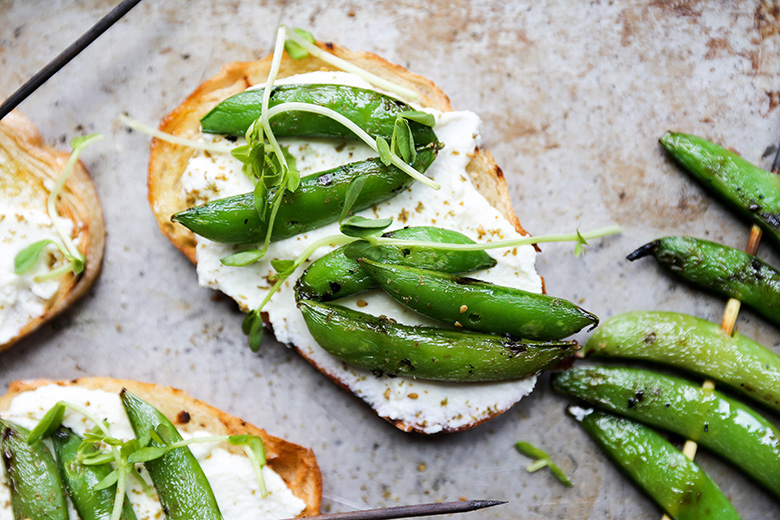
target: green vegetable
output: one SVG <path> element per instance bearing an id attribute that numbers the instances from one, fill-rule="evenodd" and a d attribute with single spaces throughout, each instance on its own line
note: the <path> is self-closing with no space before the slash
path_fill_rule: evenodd
<path id="1" fill-rule="evenodd" d="M 496 334 L 508 334 L 514 337 L 538 340 L 555 340 L 571 335 L 588 325 L 594 326 L 599 322 L 596 316 L 563 299 L 493 284 L 470 278 L 460 277 L 431 270 L 379 263 L 365 258 L 359 260 L 360 264 L 374 279 L 379 286 L 400 303 L 422 314 L 449 324 L 467 329 Z"/>
<path id="2" fill-rule="evenodd" d="M 340 85 L 308 84 L 278 86 L 273 88 L 269 102 L 271 108 L 284 103 L 306 103 L 328 108 L 346 117 L 375 139 L 379 137 L 388 138 L 393 134 L 397 118 L 405 112 L 411 111 L 411 107 L 403 102 L 372 90 Z M 248 129 L 261 115 L 264 88 L 242 92 L 224 100 L 201 119 L 202 132 L 221 134 L 243 137 Z M 275 137 L 286 137 L 290 136 L 355 138 L 355 134 L 336 121 L 320 115 L 300 112 L 287 112 L 271 119 L 270 125 Z M 412 120 L 409 124 L 416 148 L 437 142 L 436 135 L 431 127 Z"/>
<path id="3" fill-rule="evenodd" d="M 117 487 L 115 483 L 101 489 L 97 489 L 101 483 L 111 475 L 113 470 L 110 464 L 83 465 L 78 459 L 81 444 L 83 439 L 67 428 L 61 427 L 51 436 L 57 458 L 57 465 L 70 497 L 81 520 L 108 520 L 113 510 Z M 131 507 L 129 501 L 125 500 L 120 518 L 124 520 L 135 520 L 136 516 Z M 84 451 L 84 455 L 88 456 L 98 451 L 93 445 Z"/>
<path id="4" fill-rule="evenodd" d="M 463 252 L 445 252 L 425 247 L 407 246 L 383 246 L 373 247 L 363 241 L 352 247 L 348 245 L 335 250 L 325 255 L 310 265 L 296 283 L 296 295 L 298 299 L 326 301 L 344 297 L 378 287 L 371 276 L 353 259 L 346 254 L 349 249 L 358 256 L 387 263 L 427 268 L 450 273 L 460 273 L 489 268 L 496 265 L 496 261 L 483 251 Z M 424 226 L 401 229 L 385 233 L 384 237 L 455 243 L 474 243 L 471 239 L 458 232 L 435 227 Z"/>
<path id="5" fill-rule="evenodd" d="M 687 237 L 676 236 L 662 238 L 646 244 L 629 255 L 627 259 L 632 260 L 651 255 L 657 260 L 660 266 L 694 284 L 727 297 L 736 299 L 748 305 L 776 324 L 780 326 L 780 271 L 765 263 L 756 257 L 743 251 L 708 241 Z"/>
<path id="6" fill-rule="evenodd" d="M 579 420 L 583 427 L 619 467 L 623 470 L 642 488 L 675 520 L 738 520 L 740 516 L 730 502 L 708 475 L 694 462 L 690 460 L 655 431 L 636 422 L 597 411 L 591 411 Z"/>
<path id="7" fill-rule="evenodd" d="M 411 184 L 412 179 L 396 167 L 383 165 L 378 158 L 353 163 L 305 177 L 296 191 L 284 193 L 271 236 L 272 241 L 289 237 L 338 221 L 350 183 L 361 175 L 365 178 L 365 184 L 353 206 L 353 211 L 359 211 L 391 197 Z M 171 218 L 175 222 L 179 222 L 195 233 L 213 241 L 240 244 L 259 242 L 265 238 L 266 227 L 256 210 L 253 192 L 218 200 L 177 213 Z M 436 148 L 432 145 L 418 151 L 415 167 L 425 171 L 436 157 Z M 277 190 L 273 189 L 267 193 L 269 204 Z"/>
<path id="8" fill-rule="evenodd" d="M 28 444 L 29 431 L 7 420 L 0 419 L 0 448 L 11 494 L 11 506 L 16 520 L 36 519 L 68 520 L 68 512 L 64 489 L 55 461 L 48 449 L 41 440 Z"/>
<path id="9" fill-rule="evenodd" d="M 576 342 L 533 342 L 492 335 L 402 325 L 383 317 L 379 318 L 340 306 L 302 300 L 299 306 L 310 332 L 319 345 L 329 353 L 346 362 L 369 370 L 424 379 L 458 382 L 478 382 L 520 379 L 555 365 L 570 356 L 579 348 Z"/>
<path id="10" fill-rule="evenodd" d="M 560 482 L 569 487 L 573 487 L 573 484 L 570 480 L 557 465 L 553 463 L 549 455 L 545 452 L 527 442 L 520 441 L 515 444 L 516 450 L 530 458 L 534 459 L 533 463 L 529 465 L 526 469 L 530 474 L 543 468 L 547 467 Z"/>
<path id="11" fill-rule="evenodd" d="M 709 141 L 692 135 L 676 133 L 667 133 L 659 140 L 669 153 L 697 180 L 739 214 L 757 225 L 780 245 L 780 176 L 757 167 L 736 154 Z"/>
<path id="12" fill-rule="evenodd" d="M 699 374 L 726 384 L 759 402 L 780 412 L 780 356 L 748 338 L 737 333 L 732 336 L 727 335 L 717 324 L 691 316 L 670 312 L 631 312 L 613 317 L 601 326 L 589 340 L 581 352 L 580 356 L 616 357 L 661 363 Z"/>
<path id="13" fill-rule="evenodd" d="M 776 496 L 780 497 L 780 432 L 775 426 L 749 407 L 714 390 L 703 389 L 696 383 L 680 378 L 640 369 L 596 367 L 589 366 L 567 370 L 552 376 L 553 389 L 620 415 L 676 433 L 709 449 L 730 461 L 751 476 Z"/>
<path id="14" fill-rule="evenodd" d="M 163 509 L 168 520 L 221 520 L 222 516 L 210 485 L 197 460 L 188 447 L 168 449 L 167 445 L 182 441 L 180 434 L 165 416 L 153 407 L 124 389 L 121 394 L 121 399 L 137 438 L 152 437 L 148 448 L 144 448 L 145 452 L 138 450 L 135 454 L 142 453 L 147 461 L 144 463 L 156 488 Z M 155 454 L 148 451 L 156 448 L 163 455 L 150 461 Z"/>

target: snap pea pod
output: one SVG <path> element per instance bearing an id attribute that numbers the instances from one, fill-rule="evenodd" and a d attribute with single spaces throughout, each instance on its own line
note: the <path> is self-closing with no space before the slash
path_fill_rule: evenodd
<path id="1" fill-rule="evenodd" d="M 276 241 L 338 221 L 350 182 L 360 176 L 366 177 L 365 183 L 352 208 L 356 212 L 390 198 L 410 185 L 414 180 L 395 166 L 385 166 L 378 157 L 345 165 L 303 178 L 297 190 L 284 193 L 274 224 L 271 240 Z M 265 239 L 267 223 L 261 220 L 255 206 L 253 192 L 212 201 L 203 205 L 187 209 L 172 216 L 172 221 L 182 224 L 195 233 L 215 242 L 238 244 L 259 242 Z M 432 145 L 418 150 L 414 167 L 424 173 L 436 157 L 436 148 Z M 269 206 L 277 190 L 271 189 L 267 194 Z"/>
<path id="2" fill-rule="evenodd" d="M 705 376 L 726 384 L 755 400 L 780 412 L 780 356 L 739 333 L 729 336 L 717 324 L 695 317 L 672 312 L 632 312 L 613 317 L 604 323 L 590 338 L 581 352 L 580 356 L 618 357 L 666 364 Z"/>
<path id="3" fill-rule="evenodd" d="M 780 245 L 780 176 L 757 167 L 736 154 L 705 139 L 691 135 L 678 133 L 667 133 L 659 140 L 669 153 L 696 179 L 738 213 L 757 225 Z"/>
<path id="4" fill-rule="evenodd" d="M 628 255 L 629 261 L 650 255 L 656 259 L 660 266 L 694 284 L 727 297 L 736 299 L 748 305 L 771 321 L 780 325 L 780 271 L 767 264 L 756 257 L 743 251 L 712 242 L 683 236 L 674 236 L 659 239 L 645 245 Z"/>
<path id="5" fill-rule="evenodd" d="M 210 485 L 197 460 L 187 446 L 169 451 L 161 457 L 144 463 L 151 477 L 158 494 L 162 508 L 168 520 L 221 520 L 222 516 Z M 161 413 L 149 404 L 124 389 L 121 394 L 121 399 L 136 436 L 140 437 L 163 425 L 171 437 L 162 439 L 167 442 L 177 442 L 183 439 L 170 421 Z M 149 446 L 158 447 L 163 446 L 153 439 Z"/>
<path id="6" fill-rule="evenodd" d="M 283 103 L 294 102 L 314 104 L 334 110 L 352 121 L 374 138 L 381 136 L 389 139 L 393 132 L 396 119 L 402 112 L 413 110 L 409 105 L 392 97 L 370 90 L 351 86 L 319 84 L 277 86 L 273 88 L 269 101 L 270 108 Z M 224 100 L 201 119 L 202 132 L 243 137 L 248 129 L 262 114 L 262 100 L 265 88 L 242 92 Z M 271 129 L 277 137 L 298 136 L 310 136 L 355 138 L 354 134 L 341 124 L 325 116 L 301 112 L 286 112 L 270 119 Z M 433 129 L 413 121 L 408 121 L 415 145 L 422 146 L 438 141 Z"/>
<path id="7" fill-rule="evenodd" d="M 374 279 L 380 287 L 400 303 L 426 316 L 467 329 L 536 340 L 550 340 L 559 339 L 575 333 L 588 325 L 594 326 L 599 322 L 596 316 L 563 299 L 449 274 L 424 269 L 379 263 L 366 259 L 358 259 L 362 266 Z"/>
<path id="8" fill-rule="evenodd" d="M 552 382 L 556 390 L 617 414 L 676 433 L 713 451 L 739 467 L 776 496 L 780 498 L 780 432 L 775 426 L 749 407 L 714 390 L 703 389 L 699 384 L 681 378 L 640 369 L 596 367 L 575 368 L 553 375 Z"/>
<path id="9" fill-rule="evenodd" d="M 29 431 L 24 428 L 4 419 L 0 419 L 0 448 L 11 495 L 11 505 L 15 520 L 37 519 L 67 520 L 69 517 L 64 488 L 54 459 L 49 450 L 41 440 L 28 444 Z"/>
<path id="10" fill-rule="evenodd" d="M 329 301 L 372 289 L 378 287 L 375 281 L 360 265 L 357 261 L 345 255 L 345 249 L 350 246 L 344 246 L 325 255 L 311 264 L 295 284 L 296 298 L 320 301 Z M 496 261 L 484 251 L 443 251 L 425 247 L 384 245 L 374 247 L 370 246 L 361 249 L 361 255 L 376 261 L 418 267 L 426 267 L 439 271 L 451 273 L 462 273 L 496 266 Z M 427 226 L 405 228 L 388 232 L 382 236 L 391 238 L 461 244 L 474 244 L 472 240 L 457 231 Z"/>
<path id="11" fill-rule="evenodd" d="M 322 348 L 339 359 L 365 369 L 414 378 L 455 382 L 481 382 L 520 379 L 555 365 L 573 354 L 579 347 L 574 341 L 552 342 L 534 342 L 514 339 L 501 336 L 403 325 L 384 317 L 379 318 L 341 306 L 302 300 L 299 306 L 311 334 Z"/>
<path id="12" fill-rule="evenodd" d="M 110 464 L 92 465 L 79 464 L 76 459 L 82 438 L 67 428 L 61 426 L 51 437 L 57 458 L 57 465 L 74 506 L 81 520 L 107 520 L 111 518 L 117 488 L 116 484 L 102 490 L 95 490 L 96 486 L 114 470 Z M 128 500 L 124 500 L 120 520 L 136 520 L 136 516 Z M 97 451 L 93 446 L 91 452 Z"/>
<path id="13" fill-rule="evenodd" d="M 616 464 L 623 470 L 641 487 L 675 520 L 739 520 L 740 516 L 729 500 L 707 474 L 694 462 L 690 460 L 659 434 L 640 423 L 598 411 L 591 411 L 578 420 L 583 427 Z"/>

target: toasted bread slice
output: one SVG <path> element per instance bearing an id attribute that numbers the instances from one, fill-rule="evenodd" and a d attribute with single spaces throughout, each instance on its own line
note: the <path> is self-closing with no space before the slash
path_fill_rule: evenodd
<path id="1" fill-rule="evenodd" d="M 149 201 L 163 234 L 194 263 L 196 262 L 196 238 L 188 229 L 170 221 L 171 215 L 194 205 L 194 201 L 188 201 L 183 193 L 181 179 L 193 154 L 192 149 L 154 139 L 151 146 L 148 176 Z M 269 56 L 260 61 L 232 63 L 224 66 L 219 73 L 202 84 L 163 120 L 159 128 L 164 132 L 190 139 L 200 138 L 200 119 L 222 100 L 251 86 L 266 81 L 273 56 Z M 415 103 L 445 112 L 452 110 L 449 99 L 433 82 L 370 53 L 352 51 L 334 44 L 318 42 L 319 47 L 362 68 L 402 86 L 412 89 L 420 95 Z M 466 167 L 475 187 L 504 217 L 520 234 L 527 235 L 513 210 L 507 185 L 502 172 L 487 149 L 478 149 Z M 282 58 L 278 78 L 310 72 L 338 70 L 329 64 L 311 56 L 301 60 L 290 59 L 285 52 Z M 320 365 L 302 346 L 292 345 L 306 359 L 337 384 L 356 395 L 358 391 L 336 373 Z M 487 415 L 458 427 L 444 426 L 441 431 L 458 431 L 470 428 L 506 411 L 510 405 L 492 407 Z M 384 417 L 404 431 L 414 430 L 426 433 L 420 426 L 390 417 Z M 269 322 L 268 317 L 264 312 L 265 323 L 273 329 L 274 324 Z"/>
<path id="2" fill-rule="evenodd" d="M 85 270 L 77 277 L 71 273 L 58 277 L 59 286 L 55 294 L 45 302 L 43 313 L 33 317 L 10 339 L 0 341 L 0 350 L 5 350 L 59 314 L 86 293 L 98 276 L 101 269 L 105 240 L 105 230 L 102 210 L 96 189 L 86 169 L 78 162 L 59 197 L 57 207 L 59 215 L 73 222 L 72 238 L 76 239 L 80 250 L 86 258 Z M 0 121 L 0 176 L 4 177 L 0 185 L 0 199 L 18 196 L 20 190 L 35 190 L 44 205 L 49 195 L 48 189 L 59 179 L 70 154 L 45 145 L 41 136 L 29 119 L 17 112 L 12 112 Z M 18 244 L 20 250 L 30 244 Z"/>
<path id="3" fill-rule="evenodd" d="M 179 389 L 129 380 L 95 377 L 65 381 L 55 381 L 43 379 L 11 382 L 7 393 L 0 398 L 0 410 L 7 410 L 14 398 L 21 394 L 47 385 L 76 386 L 92 390 L 100 390 L 117 394 L 124 388 L 157 408 L 182 432 L 207 431 L 215 435 L 256 435 L 262 438 L 265 446 L 268 465 L 282 477 L 292 492 L 306 503 L 306 508 L 300 516 L 311 516 L 319 513 L 322 490 L 321 475 L 313 451 L 279 438 L 268 435 L 265 431 L 194 398 Z M 244 453 L 240 448 L 232 446 L 228 449 L 240 454 Z"/>

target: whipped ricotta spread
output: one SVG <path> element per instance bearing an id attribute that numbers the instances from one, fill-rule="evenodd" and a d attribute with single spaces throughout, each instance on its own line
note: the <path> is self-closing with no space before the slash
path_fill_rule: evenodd
<path id="1" fill-rule="evenodd" d="M 251 463 L 247 457 L 234 454 L 220 447 L 218 443 L 198 443 L 190 446 L 211 485 L 224 519 L 235 520 L 247 518 L 271 520 L 295 517 L 306 508 L 305 502 L 294 495 L 280 476 L 268 466 L 263 467 L 262 472 L 268 492 L 268 497 L 262 498 Z M 109 423 L 112 436 L 125 440 L 134 438 L 133 431 L 118 394 L 72 386 L 48 385 L 20 395 L 13 400 L 8 410 L 1 413 L 2 417 L 28 429 L 33 428 L 46 412 L 60 400 L 83 406 L 97 416 L 103 418 Z M 127 494 L 139 520 L 157 520 L 164 517 L 160 504 L 156 496 L 148 496 L 134 478 L 129 478 Z M 67 409 L 62 423 L 80 436 L 94 425 L 79 413 Z M 0 520 L 13 520 L 13 513 L 10 506 L 10 492 L 5 474 L 1 472 L 0 483 Z M 191 435 L 181 432 L 183 438 L 212 435 L 207 432 L 198 431 Z M 142 468 L 141 473 L 151 487 L 151 481 L 147 473 Z M 76 511 L 71 509 L 71 519 L 77 519 Z"/>
<path id="2" fill-rule="evenodd" d="M 14 274 L 14 259 L 21 250 L 34 243 L 46 239 L 61 241 L 46 210 L 49 191 L 53 186 L 47 186 L 31 175 L 13 171 L 15 165 L 0 147 L 0 344 L 4 344 L 19 334 L 23 327 L 36 318 L 44 314 L 60 287 L 62 277 L 39 282 L 35 278 L 59 266 L 63 260 L 63 256 L 54 245 L 47 245 L 32 269 L 20 275 Z M 63 230 L 70 234 L 73 228 L 73 221 L 62 217 Z"/>
<path id="3" fill-rule="evenodd" d="M 372 372 L 347 365 L 319 347 L 309 332 L 295 302 L 293 285 L 308 263 L 290 277 L 265 308 L 278 341 L 295 346 L 325 373 L 344 384 L 387 420 L 403 422 L 407 428 L 427 433 L 456 430 L 479 422 L 510 407 L 533 389 L 536 376 L 512 382 L 470 384 L 456 384 L 421 380 L 405 377 L 376 376 Z M 479 242 L 514 238 L 522 236 L 474 187 L 465 169 L 480 142 L 480 120 L 474 113 L 465 111 L 450 112 L 422 109 L 434 115 L 436 122 L 434 129 L 444 147 L 426 174 L 442 186 L 437 191 L 418 183 L 389 200 L 356 214 L 371 218 L 393 217 L 395 223 L 389 229 L 430 225 L 456 230 Z M 248 247 L 219 244 L 197 236 L 197 269 L 201 285 L 219 290 L 231 296 L 246 312 L 258 306 L 272 285 L 267 278 L 274 272 L 270 264 L 272 259 L 295 259 L 313 241 L 340 232 L 337 223 L 273 243 L 264 259 L 248 267 L 228 267 L 221 264 L 219 259 Z M 184 195 L 192 205 L 252 191 L 254 182 L 242 173 L 241 163 L 228 154 L 199 153 L 192 157 L 182 179 Z M 361 142 L 332 139 L 308 139 L 289 138 L 280 140 L 295 158 L 302 176 L 375 156 L 375 152 Z M 542 282 L 535 269 L 535 250 L 530 246 L 487 251 L 498 261 L 496 267 L 470 274 L 477 278 L 534 292 L 542 292 Z M 402 306 L 378 290 L 343 299 L 337 302 L 362 312 L 387 316 L 405 324 L 434 324 L 434 322 Z M 313 83 L 343 84 L 366 88 L 372 87 L 356 76 L 341 72 L 314 72 L 277 80 L 276 84 Z M 245 144 L 241 139 L 234 143 L 219 136 L 203 136 L 205 140 L 233 147 Z M 331 250 L 324 247 L 311 257 L 312 262 Z"/>

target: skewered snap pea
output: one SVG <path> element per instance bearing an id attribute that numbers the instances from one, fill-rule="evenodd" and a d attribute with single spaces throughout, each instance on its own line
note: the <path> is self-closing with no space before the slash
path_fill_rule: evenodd
<path id="1" fill-rule="evenodd" d="M 4 419 L 0 419 L 0 448 L 11 494 L 11 504 L 15 520 L 32 519 L 68 520 L 69 516 L 63 485 L 55 461 L 48 449 L 41 440 L 28 444 L 29 431 L 24 428 Z"/>
<path id="2" fill-rule="evenodd" d="M 111 517 L 117 490 L 116 484 L 102 490 L 95 490 L 96 486 L 114 470 L 110 464 L 90 465 L 84 465 L 77 462 L 76 458 L 82 439 L 68 428 L 60 427 L 51 437 L 57 458 L 57 465 L 74 506 L 81 520 L 107 520 Z M 120 520 L 136 520 L 136 516 L 128 500 L 124 500 Z M 98 451 L 93 445 L 92 451 Z"/>
<path id="3" fill-rule="evenodd" d="M 413 110 L 406 103 L 375 91 L 349 86 L 321 84 L 287 85 L 273 87 L 269 101 L 269 108 L 283 103 L 298 102 L 319 105 L 333 110 L 347 117 L 374 138 L 381 136 L 388 138 L 392 135 L 396 119 L 402 112 Z M 223 101 L 200 120 L 203 132 L 243 137 L 248 129 L 262 114 L 262 101 L 264 89 L 243 91 Z M 354 134 L 339 123 L 325 116 L 300 112 L 286 112 L 270 119 L 271 129 L 277 137 L 296 136 L 313 136 L 354 138 Z M 413 121 L 408 121 L 415 144 L 419 146 L 435 143 L 437 139 L 433 129 Z"/>
<path id="4" fill-rule="evenodd" d="M 158 494 L 162 508 L 168 520 L 221 520 L 222 516 L 210 485 L 197 460 L 187 446 L 169 451 L 161 457 L 144 463 L 151 477 Z M 171 437 L 164 440 L 170 443 L 181 441 L 181 436 L 170 421 L 161 413 L 149 404 L 124 389 L 120 395 L 124 407 L 137 438 L 149 434 L 151 430 L 158 431 L 161 424 Z M 153 439 L 148 446 L 155 447 L 163 446 Z"/>
<path id="5" fill-rule="evenodd" d="M 675 520 L 738 520 L 740 516 L 731 503 L 707 474 L 694 462 L 690 460 L 659 434 L 639 423 L 597 411 L 593 411 L 578 419 L 582 426 L 615 462 L 622 469 L 640 486 Z"/>
<path id="6" fill-rule="evenodd" d="M 537 340 L 550 340 L 559 339 L 575 333 L 589 325 L 595 326 L 599 321 L 596 316 L 563 299 L 493 284 L 477 280 L 424 269 L 378 263 L 367 259 L 358 259 L 362 266 L 387 293 L 402 304 L 426 316 L 467 329 Z"/>
<path id="7" fill-rule="evenodd" d="M 556 390 L 626 417 L 673 432 L 692 440 L 720 455 L 742 469 L 776 496 L 780 497 L 780 432 L 775 426 L 749 407 L 716 391 L 701 388 L 698 384 L 679 378 L 641 369 L 596 367 L 575 368 L 553 375 L 552 382 Z"/>
<path id="8" fill-rule="evenodd" d="M 773 322 L 780 325 L 780 272 L 756 257 L 743 251 L 712 242 L 688 237 L 677 236 L 658 239 L 645 245 L 628 255 L 629 260 L 634 260 L 651 254 L 662 267 L 699 286 L 730 298 L 734 298 L 748 305 Z"/>
<path id="9" fill-rule="evenodd" d="M 631 312 L 611 318 L 592 335 L 581 352 L 581 356 L 619 357 L 667 364 L 705 376 L 729 385 L 755 400 L 780 411 L 780 356 L 748 338 L 737 333 L 732 336 L 727 335 L 717 324 L 691 316 L 670 312 Z"/>
<path id="10" fill-rule="evenodd" d="M 678 133 L 667 133 L 659 140 L 668 152 L 708 189 L 727 203 L 737 212 L 759 226 L 780 245 L 780 176 L 757 167 L 736 154 L 705 139 L 691 135 Z"/>
<path id="11" fill-rule="evenodd" d="M 296 283 L 296 298 L 301 299 L 327 301 L 344 297 L 378 287 L 375 281 L 360 265 L 357 261 L 345 255 L 345 250 L 352 245 L 339 248 L 325 255 L 310 265 Z M 361 250 L 361 255 L 376 261 L 418 267 L 426 267 L 439 271 L 451 273 L 460 273 L 489 268 L 496 265 L 496 261 L 484 251 L 443 251 L 425 247 L 384 245 L 373 247 L 369 245 Z M 413 240 L 460 244 L 474 244 L 472 240 L 458 232 L 441 228 L 422 226 L 401 229 L 385 233 L 384 237 Z"/>
<path id="12" fill-rule="evenodd" d="M 379 318 L 341 306 L 302 300 L 299 306 L 311 334 L 322 348 L 343 361 L 370 370 L 423 379 L 458 382 L 481 382 L 519 379 L 553 366 L 574 353 L 580 347 L 573 341 L 540 343 L 514 339 L 500 336 L 402 325 L 388 318 Z"/>
<path id="13" fill-rule="evenodd" d="M 413 183 L 413 179 L 395 166 L 386 166 L 377 158 L 349 164 L 304 177 L 295 192 L 285 192 L 274 223 L 271 241 L 279 240 L 335 222 L 339 218 L 349 185 L 356 177 L 365 176 L 365 183 L 352 208 L 356 212 L 392 197 Z M 238 244 L 259 242 L 265 239 L 267 223 L 261 220 L 255 207 L 253 192 L 213 201 L 203 205 L 187 209 L 172 216 L 172 221 L 182 224 L 195 233 L 215 242 Z M 418 150 L 414 166 L 420 172 L 426 171 L 437 156 L 434 144 Z M 269 206 L 277 190 L 272 188 L 267 194 Z"/>

